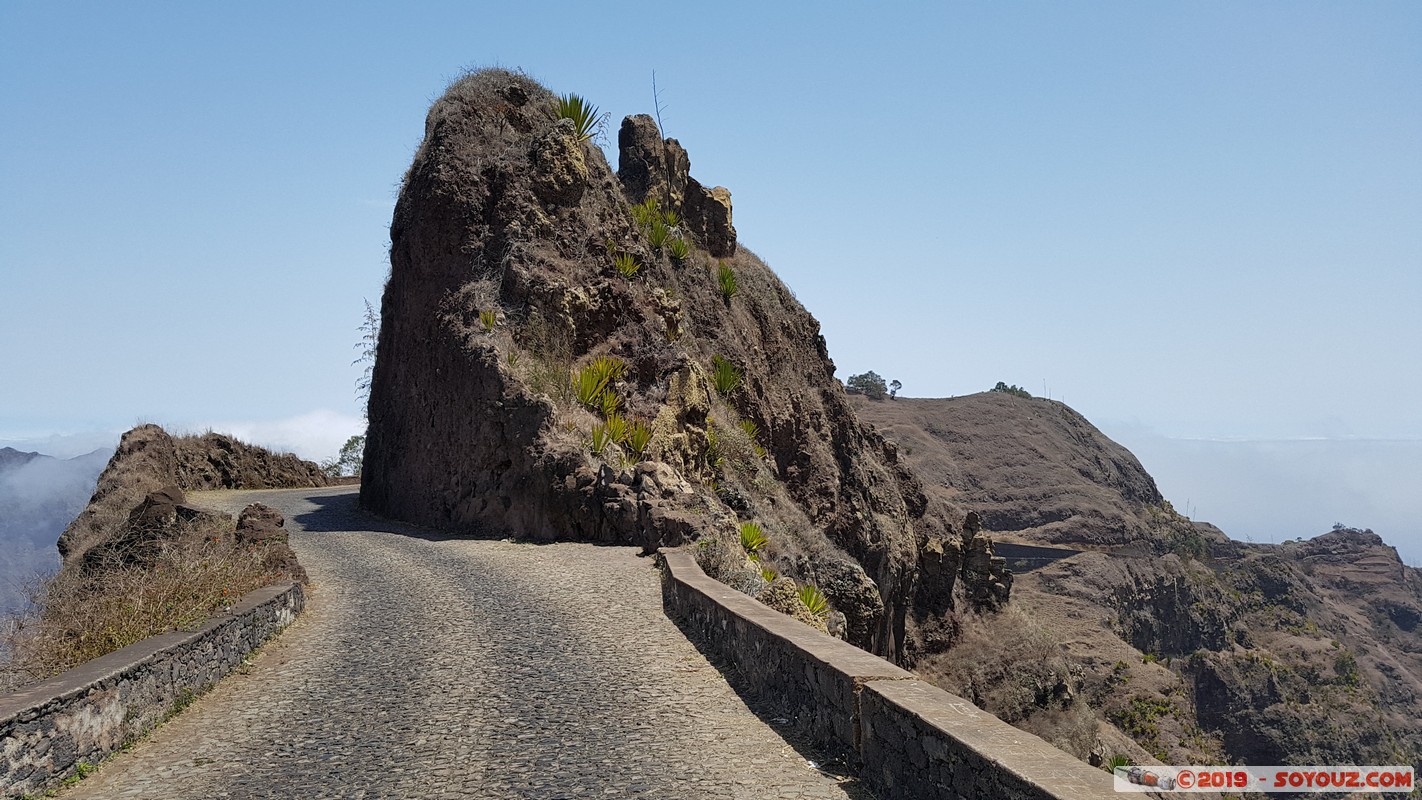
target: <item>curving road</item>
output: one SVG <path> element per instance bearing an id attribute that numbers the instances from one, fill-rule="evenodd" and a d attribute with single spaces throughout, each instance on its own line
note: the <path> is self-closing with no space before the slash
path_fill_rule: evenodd
<path id="1" fill-rule="evenodd" d="M 657 570 L 632 549 L 573 544 L 544 545 L 445 538 L 376 520 L 355 509 L 355 487 L 194 495 L 193 502 L 234 511 L 251 502 L 264 502 L 285 512 L 293 546 L 312 580 L 305 614 L 237 673 L 149 737 L 61 795 L 65 798 L 482 798 L 868 798 L 858 785 L 815 768 L 768 723 L 756 717 L 717 671 L 662 613 Z"/>

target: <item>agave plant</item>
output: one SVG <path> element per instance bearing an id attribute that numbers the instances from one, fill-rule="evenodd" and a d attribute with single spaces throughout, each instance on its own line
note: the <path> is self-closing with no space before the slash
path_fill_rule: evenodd
<path id="1" fill-rule="evenodd" d="M 733 270 L 724 261 L 720 261 L 718 266 L 717 277 L 720 290 L 726 302 L 729 303 L 732 297 L 737 293 L 738 289 L 737 281 Z"/>
<path id="2" fill-rule="evenodd" d="M 640 420 L 634 420 L 630 425 L 627 431 L 626 442 L 631 451 L 640 458 L 644 455 L 652 437 L 651 427 L 645 422 Z"/>
<path id="3" fill-rule="evenodd" d="M 574 396 L 579 403 L 585 406 L 596 410 L 601 408 L 601 397 L 607 383 L 601 379 L 596 372 L 589 367 L 585 367 L 574 374 L 573 379 Z"/>
<path id="4" fill-rule="evenodd" d="M 731 394 L 740 386 L 742 379 L 742 371 L 730 361 L 719 355 L 715 355 L 712 360 L 713 364 L 713 382 L 718 393 L 724 396 Z"/>
<path id="5" fill-rule="evenodd" d="M 761 577 L 768 583 L 772 583 L 780 576 L 771 568 L 762 564 L 760 568 Z"/>
<path id="6" fill-rule="evenodd" d="M 593 426 L 591 433 L 591 452 L 595 455 L 601 455 L 611 442 L 607 428 L 603 423 L 598 423 Z"/>
<path id="7" fill-rule="evenodd" d="M 673 261 L 679 265 L 684 263 L 690 254 L 690 247 L 686 240 L 678 236 L 670 238 L 666 246 L 667 251 Z"/>
<path id="8" fill-rule="evenodd" d="M 624 276 L 630 279 L 642 268 L 642 264 L 631 254 L 619 254 L 614 257 L 614 265 L 619 272 Z"/>
<path id="9" fill-rule="evenodd" d="M 610 440 L 615 443 L 621 443 L 626 440 L 628 433 L 628 424 L 626 419 L 617 413 L 612 413 L 606 416 L 605 426 L 607 434 Z"/>
<path id="10" fill-rule="evenodd" d="M 815 616 L 824 616 L 828 614 L 829 610 L 828 600 L 818 588 L 812 585 L 807 584 L 798 588 L 797 595 L 802 604 Z"/>
<path id="11" fill-rule="evenodd" d="M 650 227 L 654 221 L 663 219 L 657 200 L 653 197 L 648 197 L 644 202 L 632 205 L 631 210 L 634 219 L 639 226 L 645 229 Z"/>
<path id="12" fill-rule="evenodd" d="M 606 388 L 602 392 L 598 409 L 605 417 L 611 417 L 616 415 L 621 406 L 621 398 L 611 388 Z"/>
<path id="13" fill-rule="evenodd" d="M 486 332 L 492 332 L 497 322 L 497 313 L 493 310 L 482 310 L 479 315 L 480 321 Z"/>
<path id="14" fill-rule="evenodd" d="M 669 209 L 662 214 L 662 219 L 665 225 L 671 228 L 675 228 L 680 225 L 681 219 L 677 213 L 673 210 Z"/>
<path id="15" fill-rule="evenodd" d="M 752 522 L 745 522 L 740 525 L 740 541 L 744 549 L 750 554 L 755 554 L 769 543 L 769 539 L 759 524 Z"/>
<path id="16" fill-rule="evenodd" d="M 671 235 L 671 229 L 660 219 L 654 219 L 648 229 L 647 233 L 648 241 L 654 251 L 660 252 L 667 243 Z"/>
<path id="17" fill-rule="evenodd" d="M 556 110 L 558 118 L 571 119 L 574 123 L 579 141 L 586 141 L 595 135 L 599 126 L 599 109 L 577 94 L 560 95 Z"/>

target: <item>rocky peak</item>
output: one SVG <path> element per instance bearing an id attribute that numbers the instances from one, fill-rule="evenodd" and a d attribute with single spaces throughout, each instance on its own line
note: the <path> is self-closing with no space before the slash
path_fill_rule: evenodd
<path id="1" fill-rule="evenodd" d="M 690 159 L 685 150 L 675 138 L 663 138 L 652 117 L 643 114 L 625 117 L 619 131 L 619 168 L 617 174 L 629 203 L 640 203 L 652 197 L 664 208 L 676 212 L 690 232 L 703 243 L 712 257 L 721 258 L 733 256 L 736 246 L 736 233 L 732 224 L 731 193 L 723 187 L 706 188 L 690 176 Z"/>
<path id="2" fill-rule="evenodd" d="M 645 115 L 629 117 L 619 131 L 620 169 L 615 175 L 597 146 L 572 138 L 552 93 L 523 75 L 486 69 L 459 80 L 431 107 L 422 144 L 404 180 L 391 227 L 391 275 L 382 300 L 382 324 L 371 390 L 361 503 L 382 515 L 469 534 L 630 543 L 649 549 L 711 535 L 733 541 L 740 521 L 759 520 L 772 540 L 767 557 L 780 572 L 816 584 L 845 616 L 849 639 L 881 653 L 897 654 L 915 625 L 911 614 L 924 544 L 939 542 L 945 574 L 958 575 L 961 547 L 940 545 L 956 538 L 881 437 L 859 424 L 835 375 L 816 321 L 764 263 L 736 243 L 728 191 L 704 188 L 690 176 L 690 158 Z M 578 400 L 572 379 L 596 363 L 616 363 L 616 373 L 600 383 L 612 407 Z M 676 215 L 665 243 L 656 241 L 631 206 L 649 198 Z M 651 432 L 643 446 L 605 438 L 613 417 Z"/>

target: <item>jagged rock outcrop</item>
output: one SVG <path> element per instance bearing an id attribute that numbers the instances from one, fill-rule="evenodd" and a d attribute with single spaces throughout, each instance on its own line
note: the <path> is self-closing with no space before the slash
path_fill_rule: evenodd
<path id="1" fill-rule="evenodd" d="M 79 557 L 96 544 L 128 528 L 129 516 L 154 493 L 162 494 L 167 486 L 181 490 L 285 488 L 326 486 L 327 479 L 317 466 L 290 454 L 275 454 L 222 434 L 208 433 L 200 436 L 174 437 L 155 424 L 144 424 L 125 433 L 100 477 L 90 502 L 60 536 L 57 547 L 66 561 Z M 153 504 L 163 506 L 161 497 L 153 497 Z"/>
<path id="2" fill-rule="evenodd" d="M 644 114 L 624 118 L 619 134 L 619 167 L 617 176 L 629 201 L 636 204 L 653 197 L 665 209 L 671 209 L 681 217 L 682 223 L 713 258 L 726 258 L 735 254 L 736 233 L 733 225 L 730 192 L 724 187 L 707 188 L 690 176 L 690 160 L 686 151 L 675 138 L 663 139 L 653 118 Z"/>
<path id="3" fill-rule="evenodd" d="M 623 122 L 617 176 L 596 147 L 582 142 L 583 179 L 550 92 L 524 76 L 488 69 L 458 80 L 429 110 L 424 139 L 404 180 L 391 225 L 391 275 L 382 300 L 382 323 L 372 383 L 361 499 L 364 507 L 386 516 L 477 535 L 675 545 L 700 535 L 734 536 L 737 520 L 759 519 L 773 539 L 766 557 L 785 573 L 816 583 L 845 617 L 849 640 L 879 652 L 897 654 L 915 624 L 910 616 L 924 544 L 957 539 L 880 436 L 859 424 L 837 380 L 817 323 L 759 258 L 736 246 L 728 193 L 692 182 L 686 152 L 643 115 Z M 616 442 L 592 453 L 592 435 L 603 413 L 587 410 L 574 399 L 569 374 L 602 356 L 619 359 L 626 371 L 609 382 L 624 419 L 646 422 L 653 434 L 642 456 Z M 682 216 L 676 229 L 690 247 L 684 258 L 672 258 L 654 246 L 630 212 L 630 203 L 651 196 Z M 717 282 L 718 259 L 735 275 L 737 289 L 729 302 Z M 732 366 L 739 381 L 715 388 L 717 358 Z M 616 254 L 643 265 L 630 279 L 613 267 Z"/>

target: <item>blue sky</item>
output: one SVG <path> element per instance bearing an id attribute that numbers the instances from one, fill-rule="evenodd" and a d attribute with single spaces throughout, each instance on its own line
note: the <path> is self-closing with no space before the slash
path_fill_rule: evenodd
<path id="1" fill-rule="evenodd" d="M 652 109 L 652 70 L 664 95 L 666 131 L 688 147 L 697 179 L 732 189 L 740 241 L 766 259 L 821 321 L 841 377 L 872 368 L 919 397 L 973 393 L 1002 380 L 1066 401 L 1129 446 L 1218 439 L 1412 440 L 1408 454 L 1422 453 L 1422 356 L 1422 5 L 1411 2 L 759 4 L 402 3 L 99 4 L 8 1 L 0 7 L 0 441 L 120 430 L 149 419 L 183 430 L 218 426 L 321 456 L 358 426 L 355 351 L 363 297 L 377 302 L 385 274 L 388 221 L 400 177 L 421 137 L 427 104 L 466 66 L 521 67 L 557 92 L 579 91 L 619 118 Z M 1386 470 L 1402 494 L 1369 499 L 1380 515 L 1340 498 L 1335 518 L 1386 530 L 1422 516 L 1422 456 L 1406 455 Z M 1161 444 L 1145 462 L 1169 495 L 1209 513 L 1215 489 L 1184 452 Z M 1238 505 L 1266 509 L 1306 490 L 1256 465 L 1244 473 L 1284 481 L 1275 494 Z"/>

